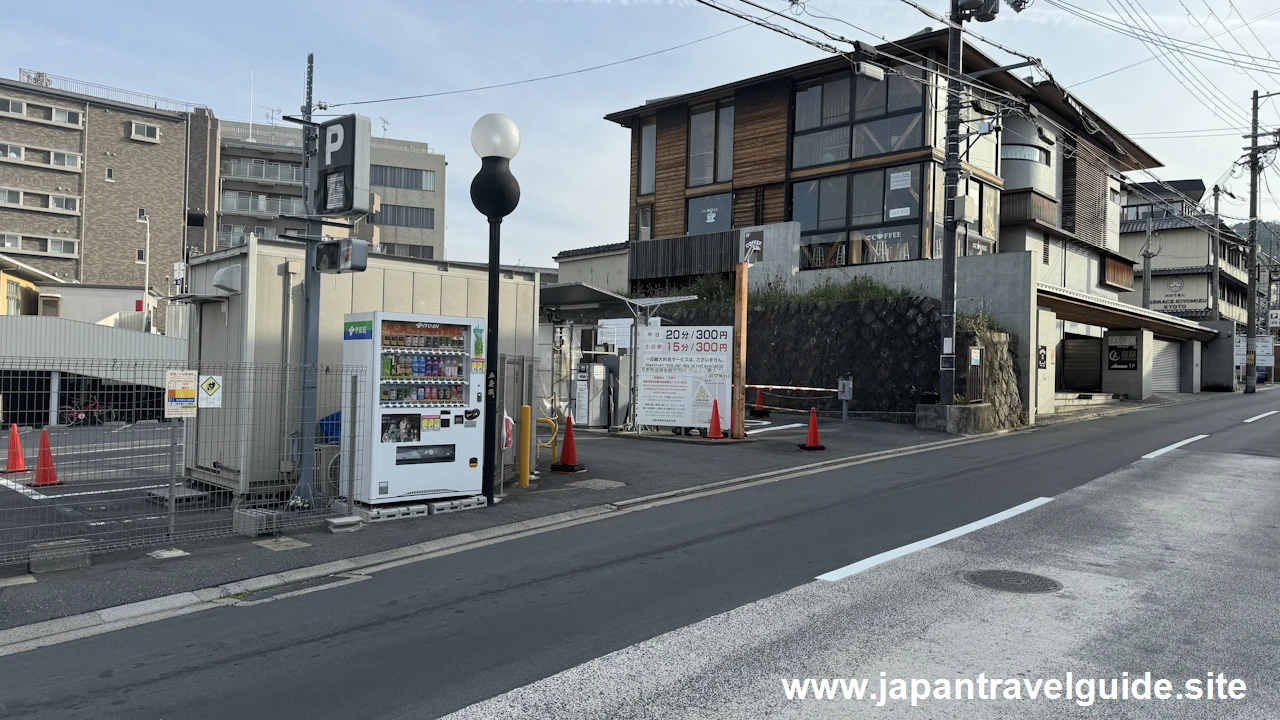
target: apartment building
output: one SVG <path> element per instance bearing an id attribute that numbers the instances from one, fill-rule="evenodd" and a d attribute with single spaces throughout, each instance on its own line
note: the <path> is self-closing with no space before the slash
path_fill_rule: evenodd
<path id="1" fill-rule="evenodd" d="M 266 240 L 305 230 L 305 222 L 288 217 L 306 214 L 303 193 L 302 131 L 295 127 L 267 125 L 223 120 L 218 122 L 219 139 L 217 232 L 210 250 L 243 244 L 250 232 Z M 368 218 L 368 228 L 358 228 L 357 234 L 375 242 L 380 253 L 430 259 L 444 259 L 445 156 L 431 152 L 426 143 L 374 137 L 371 141 L 371 190 L 380 197 L 381 210 Z"/>
<path id="2" fill-rule="evenodd" d="M 1201 320 L 1233 320 L 1242 331 L 1247 321 L 1248 271 L 1248 242 L 1223 221 L 1218 223 L 1217 282 L 1216 308 L 1212 290 L 1214 278 L 1213 228 L 1215 219 L 1200 206 L 1207 189 L 1201 180 L 1179 180 L 1160 185 L 1155 183 L 1135 183 L 1126 187 L 1121 228 L 1122 251 L 1134 258 L 1137 263 L 1135 273 L 1142 275 L 1142 251 L 1147 247 L 1149 229 L 1152 256 L 1150 308 L 1178 316 Z M 1135 305 L 1143 303 L 1140 279 L 1133 292 L 1124 294 L 1122 300 Z M 1258 290 L 1260 307 L 1267 303 L 1265 282 Z"/>
<path id="3" fill-rule="evenodd" d="M 209 163 L 191 150 L 193 138 L 207 133 L 212 116 L 207 108 L 23 70 L 18 80 L 0 80 L 0 252 L 65 282 L 128 286 L 148 289 L 148 296 L 169 295 L 175 264 L 184 260 L 188 224 L 200 225 L 209 210 L 206 193 Z"/>

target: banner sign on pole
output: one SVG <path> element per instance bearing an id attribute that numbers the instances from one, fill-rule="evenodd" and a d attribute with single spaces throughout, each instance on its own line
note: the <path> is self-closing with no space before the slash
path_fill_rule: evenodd
<path id="1" fill-rule="evenodd" d="M 637 423 L 641 425 L 708 428 L 713 400 L 718 401 L 722 423 L 730 416 L 732 404 L 731 385 L 733 330 L 731 326 L 664 326 L 639 328 Z"/>

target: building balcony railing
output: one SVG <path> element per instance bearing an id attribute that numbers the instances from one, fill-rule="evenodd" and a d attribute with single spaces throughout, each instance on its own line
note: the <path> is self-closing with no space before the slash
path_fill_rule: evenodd
<path id="1" fill-rule="evenodd" d="M 302 198 L 284 197 L 253 197 L 251 198 L 223 198 L 221 209 L 224 213 L 235 213 L 253 215 L 275 216 L 286 215 L 305 215 L 305 204 Z"/>
<path id="2" fill-rule="evenodd" d="M 300 165 L 246 161 L 223 161 L 221 168 L 224 178 L 277 182 L 286 184 L 301 185 L 303 178 L 303 171 Z"/>
<path id="3" fill-rule="evenodd" d="M 236 232 L 225 232 L 217 232 L 217 243 L 216 247 L 220 250 L 244 245 L 248 243 L 250 233 Z"/>
<path id="4" fill-rule="evenodd" d="M 225 122 L 220 125 L 221 136 L 225 140 L 294 148 L 301 148 L 303 143 L 302 133 L 299 129 L 266 125 L 253 125 L 251 129 L 247 124 Z"/>
<path id="5" fill-rule="evenodd" d="M 730 272 L 734 270 L 736 260 L 738 231 L 732 231 L 662 238 L 634 242 L 629 245 L 629 276 L 632 281 Z"/>

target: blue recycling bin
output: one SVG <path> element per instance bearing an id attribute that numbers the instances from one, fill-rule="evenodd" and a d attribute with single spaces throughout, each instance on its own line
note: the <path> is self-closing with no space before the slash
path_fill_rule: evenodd
<path id="1" fill-rule="evenodd" d="M 318 429 L 318 433 L 321 437 L 324 444 L 339 444 L 341 440 L 341 433 L 342 413 L 339 411 L 331 414 L 320 420 Z"/>

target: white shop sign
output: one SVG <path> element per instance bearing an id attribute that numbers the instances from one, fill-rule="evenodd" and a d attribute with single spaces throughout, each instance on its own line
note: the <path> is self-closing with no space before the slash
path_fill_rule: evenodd
<path id="1" fill-rule="evenodd" d="M 644 327 L 639 330 L 637 421 L 640 425 L 709 428 L 713 400 L 718 402 L 722 429 L 728 429 L 731 417 L 731 385 L 733 330 L 731 326 L 669 326 L 665 327 Z"/>

